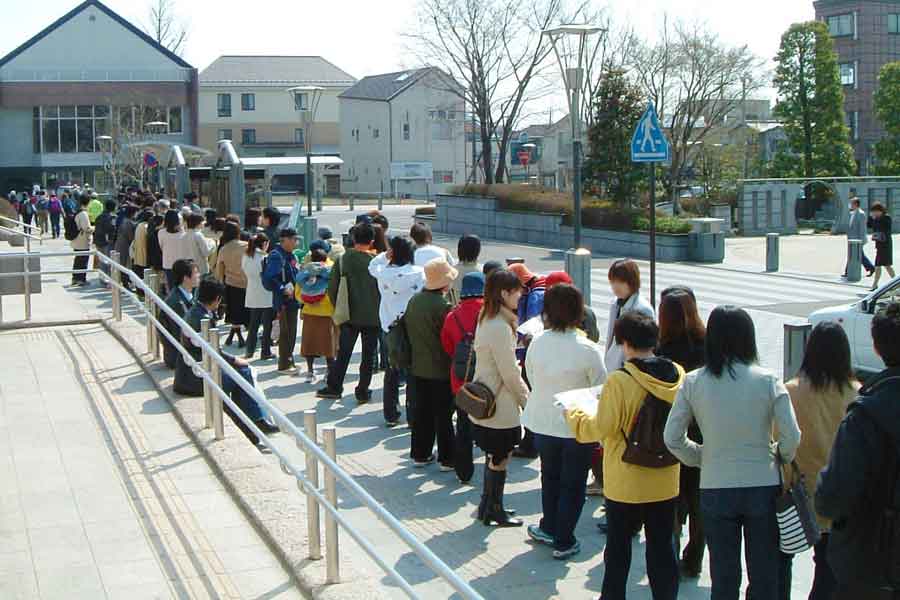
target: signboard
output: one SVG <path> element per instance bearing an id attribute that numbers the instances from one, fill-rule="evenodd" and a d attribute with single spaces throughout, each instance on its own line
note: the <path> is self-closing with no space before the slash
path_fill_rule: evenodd
<path id="1" fill-rule="evenodd" d="M 431 161 L 413 162 L 405 161 L 407 162 L 391 162 L 391 180 L 433 180 L 433 165 Z"/>
<path id="2" fill-rule="evenodd" d="M 661 127 L 654 105 L 651 102 L 641 118 L 633 135 L 631 145 L 631 161 L 639 163 L 649 163 L 666 162 L 670 160 L 670 145 Z"/>

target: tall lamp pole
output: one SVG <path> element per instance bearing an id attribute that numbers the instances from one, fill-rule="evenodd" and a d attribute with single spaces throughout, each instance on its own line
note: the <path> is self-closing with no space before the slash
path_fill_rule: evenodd
<path id="1" fill-rule="evenodd" d="M 325 88 L 314 86 L 296 86 L 287 90 L 293 99 L 294 109 L 301 112 L 301 120 L 304 132 L 304 149 L 306 153 L 306 189 L 308 216 L 313 216 L 312 199 L 312 175 L 311 150 L 312 124 L 315 119 L 319 103 Z M 304 96 L 307 100 L 304 105 Z"/>
<path id="2" fill-rule="evenodd" d="M 573 191 L 574 229 L 574 247 L 580 249 L 582 237 L 582 220 L 581 215 L 582 197 L 582 155 L 581 132 L 581 101 L 580 94 L 583 82 L 586 42 L 587 37 L 603 31 L 603 28 L 584 24 L 566 24 L 541 32 L 549 38 L 560 67 L 569 105 L 573 152 L 573 163 L 574 187 Z"/>

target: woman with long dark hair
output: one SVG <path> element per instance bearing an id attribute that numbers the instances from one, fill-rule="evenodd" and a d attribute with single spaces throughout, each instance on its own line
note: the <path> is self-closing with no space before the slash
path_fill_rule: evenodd
<path id="1" fill-rule="evenodd" d="M 876 247 L 875 269 L 872 290 L 877 290 L 883 267 L 892 278 L 896 276 L 893 267 L 892 238 L 892 220 L 881 203 L 875 201 L 870 208 L 870 216 L 867 223 L 868 227 L 873 230 L 872 237 Z"/>
<path id="2" fill-rule="evenodd" d="M 172 266 L 176 260 L 191 258 L 185 251 L 183 240 L 185 236 L 181 222 L 181 217 L 178 211 L 169 209 L 164 216 L 164 228 L 159 230 L 157 236 L 162 255 L 162 268 L 166 278 L 167 287 L 170 291 L 175 288 L 177 284 L 174 280 L 172 272 Z"/>
<path id="3" fill-rule="evenodd" d="M 660 339 L 656 354 L 680 364 L 687 373 L 705 365 L 704 346 L 706 330 L 699 313 L 693 291 L 688 288 L 676 287 L 662 291 L 659 312 Z M 680 472 L 680 483 L 675 534 L 676 550 L 680 547 L 682 528 L 689 519 L 689 540 L 680 557 L 679 566 L 681 577 L 696 578 L 700 575 L 705 545 L 699 501 L 700 469 L 682 465 Z M 703 438 L 695 420 L 689 425 L 688 438 L 697 443 L 702 443 Z"/>
<path id="4" fill-rule="evenodd" d="M 807 342 L 804 358 L 797 377 L 785 384 L 803 434 L 795 459 L 804 478 L 808 495 L 813 498 L 818 474 L 827 464 L 836 433 L 849 405 L 855 400 L 860 386 L 855 380 L 851 364 L 850 344 L 847 335 L 839 324 L 832 322 L 822 322 L 813 329 Z M 825 600 L 831 598 L 838 584 L 826 558 L 832 522 L 821 516 L 816 516 L 823 536 L 814 547 L 814 578 L 809 600 Z M 792 555 L 782 554 L 781 600 L 788 600 L 790 596 L 792 573 Z"/>
<path id="5" fill-rule="evenodd" d="M 260 325 L 262 325 L 261 360 L 268 360 L 272 358 L 271 346 L 272 342 L 271 336 L 274 317 L 272 302 L 272 293 L 263 287 L 261 275 L 263 259 L 268 255 L 270 242 L 264 233 L 257 233 L 250 238 L 244 255 L 241 260 L 242 269 L 247 280 L 247 285 L 245 299 L 245 306 L 248 311 L 248 319 L 247 338 L 244 357 L 248 360 L 254 358 Z"/>
<path id="6" fill-rule="evenodd" d="M 755 598 L 777 598 L 779 586 L 779 538 L 775 512 L 775 500 L 781 490 L 779 467 L 771 448 L 773 430 L 777 431 L 777 451 L 785 463 L 793 460 L 800 438 L 800 432 L 787 390 L 777 376 L 759 366 L 754 324 L 748 313 L 738 307 L 724 306 L 715 309 L 709 317 L 705 345 L 706 366 L 687 375 L 669 415 L 664 434 L 666 446 L 685 466 L 701 468 L 700 504 L 706 538 L 710 553 L 713 599 L 736 598 L 740 592 L 742 574 L 740 562 L 742 537 L 750 583 Z M 703 438 L 702 445 L 688 438 L 688 430 L 694 419 L 699 424 Z"/>
<path id="7" fill-rule="evenodd" d="M 231 221 L 227 221 L 222 236 L 219 241 L 215 271 L 216 278 L 225 284 L 226 321 L 232 326 L 224 345 L 230 345 L 236 334 L 239 347 L 244 347 L 245 343 L 241 330 L 248 322 L 246 306 L 246 298 L 247 278 L 243 271 L 242 260 L 246 250 L 246 243 L 240 240 L 241 231 L 239 225 Z"/>
<path id="8" fill-rule="evenodd" d="M 483 492 L 477 518 L 488 525 L 495 523 L 502 527 L 521 526 L 522 520 L 512 518 L 502 506 L 508 461 L 514 448 L 521 440 L 521 428 L 520 413 L 526 406 L 528 390 L 515 354 L 518 323 L 516 313 L 523 289 L 517 275 L 505 269 L 498 269 L 489 275 L 485 283 L 484 304 L 479 320 L 473 344 L 476 360 L 474 380 L 485 385 L 495 394 L 496 410 L 493 416 L 485 419 L 471 418 L 473 438 L 486 455 Z"/>

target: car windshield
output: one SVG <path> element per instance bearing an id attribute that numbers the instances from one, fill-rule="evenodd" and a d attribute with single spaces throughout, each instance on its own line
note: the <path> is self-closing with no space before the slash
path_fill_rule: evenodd
<path id="1" fill-rule="evenodd" d="M 873 312 L 877 312 L 884 307 L 893 302 L 900 302 L 900 279 L 895 279 L 877 293 L 878 295 L 875 301 L 875 306 Z"/>

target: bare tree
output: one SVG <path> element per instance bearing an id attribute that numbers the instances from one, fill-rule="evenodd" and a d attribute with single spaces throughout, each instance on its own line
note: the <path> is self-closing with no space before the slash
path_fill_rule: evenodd
<path id="1" fill-rule="evenodd" d="M 151 0 L 148 12 L 148 21 L 145 27 L 146 33 L 163 46 L 175 54 L 181 56 L 184 51 L 189 32 L 186 21 L 176 14 L 175 0 Z"/>
<path id="2" fill-rule="evenodd" d="M 725 117 L 735 111 L 748 96 L 762 89 L 766 80 L 762 61 L 745 46 L 731 47 L 722 42 L 717 35 L 701 25 L 678 22 L 673 25 L 665 17 L 656 44 L 640 44 L 631 65 L 634 76 L 656 107 L 664 124 L 668 129 L 671 145 L 671 166 L 667 186 L 674 199 L 684 177 L 684 169 L 709 133 L 724 125 Z"/>
<path id="3" fill-rule="evenodd" d="M 589 131 L 593 125 L 595 116 L 592 104 L 604 74 L 628 69 L 629 64 L 640 43 L 639 39 L 630 24 L 618 24 L 607 14 L 601 12 L 586 21 L 604 29 L 600 34 L 588 38 L 584 74 L 581 92 L 582 102 L 581 116 L 585 131 Z"/>
<path id="4" fill-rule="evenodd" d="M 451 91 L 461 96 L 475 114 L 477 131 L 482 148 L 480 160 L 487 184 L 502 181 L 506 174 L 506 157 L 509 152 L 512 133 L 519 125 L 527 104 L 558 89 L 558 82 L 551 86 L 548 79 L 542 76 L 555 66 L 547 59 L 552 50 L 542 31 L 561 22 L 583 19 L 586 12 L 587 1 L 568 10 L 563 0 L 536 0 L 530 4 L 517 0 L 419 0 L 416 29 L 406 35 L 412 54 L 423 64 L 439 67 L 459 83 L 461 87 L 452 86 Z"/>

